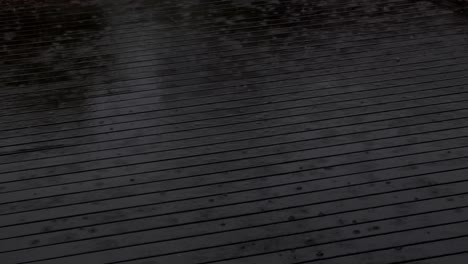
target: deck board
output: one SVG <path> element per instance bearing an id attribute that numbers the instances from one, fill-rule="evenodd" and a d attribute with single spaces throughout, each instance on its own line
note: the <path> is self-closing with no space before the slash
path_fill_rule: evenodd
<path id="1" fill-rule="evenodd" d="M 468 81 L 467 22 L 465 4 L 451 1 L 409 0 L 316 1 L 190 0 L 169 1 L 127 0 L 84 0 L 76 1 L 40 0 L 22 1 L 0 0 L 0 44 L 0 258 L 2 264 L 25 263 L 57 264 L 91 263 L 257 264 L 342 263 L 370 264 L 409 263 L 420 264 L 467 263 L 468 237 Z"/>

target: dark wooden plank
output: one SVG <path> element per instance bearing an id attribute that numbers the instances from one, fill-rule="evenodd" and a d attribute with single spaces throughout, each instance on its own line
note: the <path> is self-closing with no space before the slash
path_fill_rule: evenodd
<path id="1" fill-rule="evenodd" d="M 178 1 L 77 1 L 37 0 L 28 4 L 0 0 L 0 27 L 3 33 L 0 68 L 0 257 L 4 263 L 227 263 L 465 263 L 468 225 L 466 163 L 468 159 L 466 17 L 461 14 L 463 8 L 445 5 L 441 2 L 400 0 L 351 2 L 319 1 L 182 0 Z"/>

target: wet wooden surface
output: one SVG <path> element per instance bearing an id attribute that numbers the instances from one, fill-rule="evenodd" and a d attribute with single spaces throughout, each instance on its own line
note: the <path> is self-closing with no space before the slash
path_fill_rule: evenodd
<path id="1" fill-rule="evenodd" d="M 73 263 L 191 264 L 212 263 L 273 264 L 298 263 L 349 264 L 411 263 L 416 264 L 468 264 L 468 43 L 466 33 L 468 18 L 461 9 L 428 1 L 398 0 L 325 1 L 179 0 L 95 0 L 0 0 L 0 201 L 0 263 Z"/>

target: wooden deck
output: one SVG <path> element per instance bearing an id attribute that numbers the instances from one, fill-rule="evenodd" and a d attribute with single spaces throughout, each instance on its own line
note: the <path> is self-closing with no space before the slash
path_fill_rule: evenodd
<path id="1" fill-rule="evenodd" d="M 468 264 L 468 16 L 463 8 L 436 1 L 395 0 L 327 1 L 301 0 L 70 0 L 0 0 L 0 263 L 83 264 L 125 263 L 130 264 L 293 264 L 306 263 L 335 264 Z"/>

